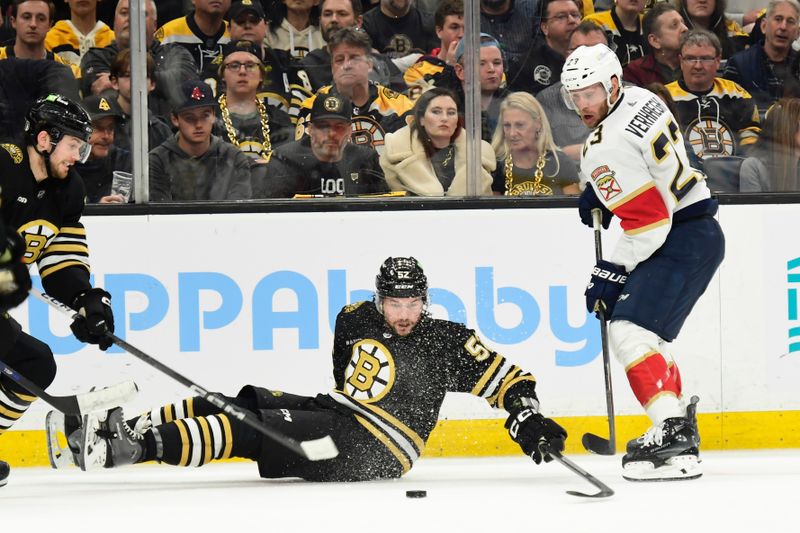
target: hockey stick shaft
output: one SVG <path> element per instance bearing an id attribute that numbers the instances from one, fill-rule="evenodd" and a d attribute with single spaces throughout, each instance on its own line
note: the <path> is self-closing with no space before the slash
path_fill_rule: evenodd
<path id="1" fill-rule="evenodd" d="M 301 442 L 280 433 L 265 425 L 256 415 L 233 404 L 220 394 L 211 392 L 122 339 L 112 333 L 105 334 L 118 346 L 139 359 L 187 387 L 201 397 L 227 414 L 294 452 L 313 461 L 332 458 L 339 454 L 332 439 L 328 436 L 320 439 Z M 29 293 L 74 320 L 80 315 L 71 308 L 50 296 L 32 288 Z"/>
<path id="2" fill-rule="evenodd" d="M 608 440 L 589 434 L 584 435 L 583 444 L 589 451 L 605 455 L 614 455 L 616 451 L 616 438 L 611 369 L 607 324 L 604 309 L 598 309 L 600 325 L 601 341 L 604 374 L 609 436 Z M 595 253 L 597 263 L 603 260 L 602 241 L 602 213 L 600 209 L 593 209 L 591 213 L 593 222 Z"/>
<path id="3" fill-rule="evenodd" d="M 542 454 L 548 454 L 561 464 L 593 485 L 601 491 L 595 494 L 588 494 L 577 491 L 566 491 L 568 494 L 581 497 L 600 498 L 608 497 L 614 494 L 613 490 L 591 474 L 557 451 L 553 450 L 546 443 L 541 446 Z"/>
<path id="4" fill-rule="evenodd" d="M 91 412 L 102 411 L 112 408 L 133 397 L 138 389 L 133 381 L 123 382 L 107 388 L 77 395 L 67 396 L 52 396 L 2 361 L 0 359 L 0 370 L 2 374 L 61 412 L 70 415 L 83 415 Z"/>

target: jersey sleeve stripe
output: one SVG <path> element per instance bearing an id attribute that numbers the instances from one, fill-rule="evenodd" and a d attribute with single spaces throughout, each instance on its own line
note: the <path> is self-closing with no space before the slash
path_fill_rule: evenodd
<path id="1" fill-rule="evenodd" d="M 48 268 L 43 268 L 40 262 L 39 269 L 40 275 L 43 279 L 48 276 L 65 268 L 76 266 L 84 268 L 89 271 L 88 264 L 84 261 L 75 260 L 77 261 L 69 261 L 58 263 L 58 264 Z"/>
<path id="2" fill-rule="evenodd" d="M 510 388 L 516 384 L 525 381 L 530 381 L 536 384 L 536 380 L 534 376 L 530 374 L 526 374 L 513 378 L 508 384 L 503 387 L 498 395 L 497 406 L 499 408 L 504 408 L 505 395 Z"/>
<path id="3" fill-rule="evenodd" d="M 487 384 L 497 371 L 497 370 L 504 361 L 504 357 L 500 355 L 496 355 L 494 360 L 487 370 L 484 373 L 473 388 L 471 394 L 478 396 L 482 396 L 486 392 Z"/>
<path id="4" fill-rule="evenodd" d="M 368 421 L 359 415 L 355 415 L 356 420 L 391 452 L 402 466 L 403 474 L 409 471 L 412 465 L 408 459 L 400 449 L 376 427 Z"/>
<path id="5" fill-rule="evenodd" d="M 611 211 L 621 219 L 621 226 L 625 233 L 631 235 L 643 232 L 668 223 L 670 219 L 664 201 L 654 183 L 648 183 L 627 197 L 624 202 L 610 206 Z"/>

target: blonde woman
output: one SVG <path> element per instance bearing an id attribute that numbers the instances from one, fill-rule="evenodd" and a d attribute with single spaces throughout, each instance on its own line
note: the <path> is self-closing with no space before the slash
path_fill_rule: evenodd
<path id="1" fill-rule="evenodd" d="M 578 171 L 576 165 L 560 150 L 555 146 L 547 117 L 538 101 L 528 92 L 515 92 L 509 94 L 500 105 L 499 120 L 492 139 L 492 146 L 498 159 L 496 167 L 492 189 L 496 194 L 514 196 L 537 196 L 570 195 L 580 193 Z"/>
<path id="2" fill-rule="evenodd" d="M 455 96 L 449 89 L 433 88 L 424 93 L 417 101 L 413 110 L 413 123 L 387 135 L 380 161 L 389 187 L 394 191 L 406 191 L 412 195 L 425 196 L 465 196 L 467 191 L 466 172 L 466 135 Z M 481 167 L 479 173 L 478 195 L 491 195 L 492 173 L 495 167 L 495 157 L 489 144 L 481 140 Z"/>

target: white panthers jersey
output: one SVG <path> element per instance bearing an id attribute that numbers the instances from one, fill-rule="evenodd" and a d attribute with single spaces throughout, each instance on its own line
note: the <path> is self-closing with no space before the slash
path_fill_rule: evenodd
<path id="1" fill-rule="evenodd" d="M 581 182 L 594 188 L 601 202 L 619 218 L 624 233 L 609 260 L 624 266 L 629 272 L 641 262 L 649 257 L 662 245 L 670 231 L 673 213 L 711 196 L 703 174 L 691 167 L 678 123 L 661 99 L 651 92 L 639 87 L 625 87 L 621 100 L 590 134 L 584 145 L 581 161 Z"/>

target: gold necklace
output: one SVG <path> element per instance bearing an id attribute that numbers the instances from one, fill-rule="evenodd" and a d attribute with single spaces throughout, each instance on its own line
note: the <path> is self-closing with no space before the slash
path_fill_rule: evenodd
<path id="1" fill-rule="evenodd" d="M 451 162 L 454 152 L 454 145 L 450 144 L 452 145 L 449 145 L 447 154 L 445 158 L 442 163 L 442 167 L 447 167 L 450 162 Z"/>
<path id="2" fill-rule="evenodd" d="M 264 160 L 268 162 L 271 158 L 272 152 L 270 137 L 270 129 L 266 107 L 260 99 L 256 98 L 256 104 L 260 118 L 263 141 L 261 155 Z M 238 148 L 240 143 L 237 137 L 230 117 L 230 113 L 227 104 L 227 96 L 223 93 L 218 100 L 221 112 L 221 117 L 226 129 L 227 134 L 230 142 Z"/>
<path id="3" fill-rule="evenodd" d="M 552 188 L 542 183 L 543 176 L 543 169 L 546 163 L 544 155 L 540 155 L 537 161 L 533 182 L 528 181 L 515 185 L 513 183 L 513 159 L 510 153 L 506 156 L 504 168 L 505 174 L 505 195 L 513 196 L 528 195 L 536 196 L 541 195 L 545 195 L 550 196 L 554 194 Z"/>

